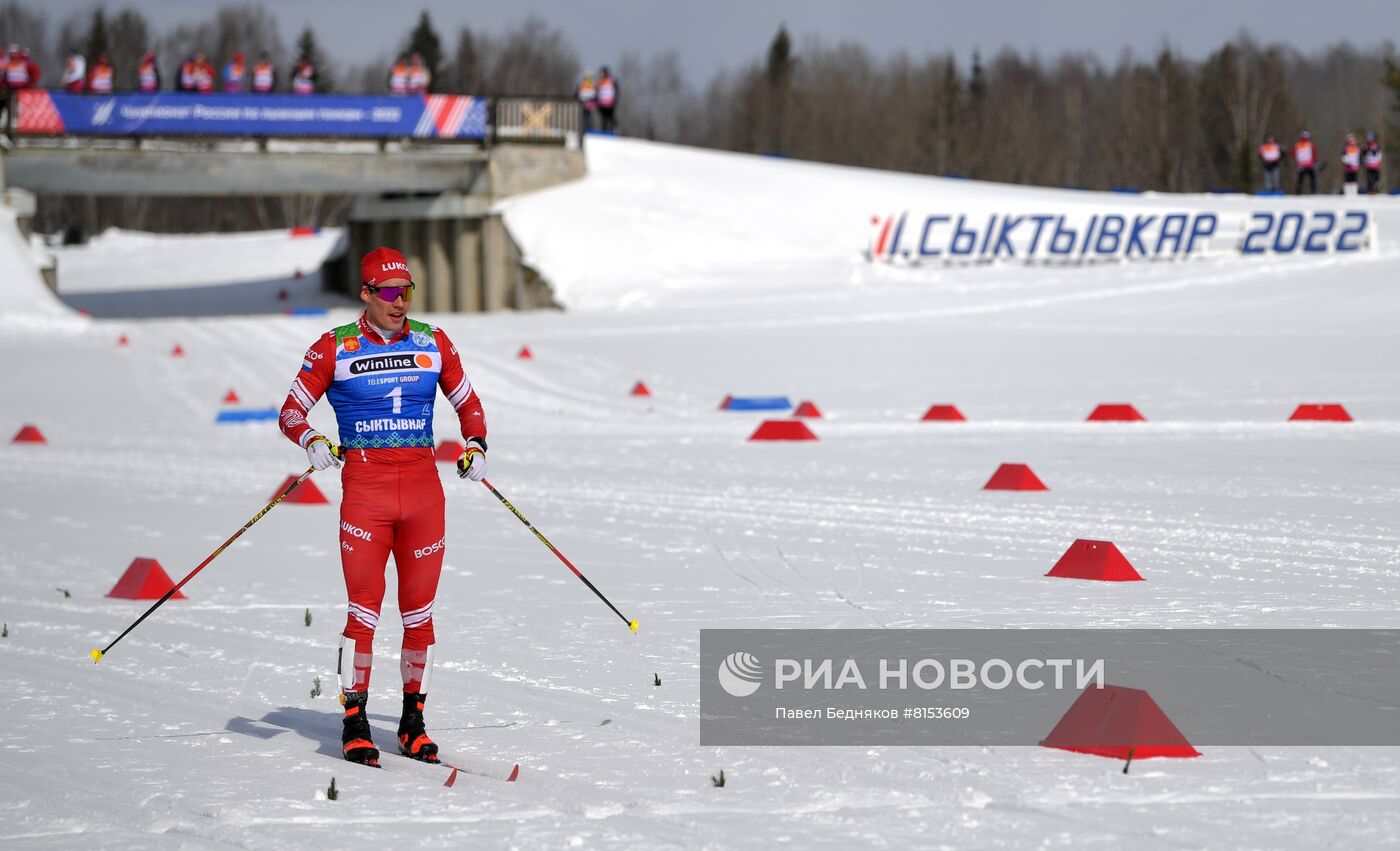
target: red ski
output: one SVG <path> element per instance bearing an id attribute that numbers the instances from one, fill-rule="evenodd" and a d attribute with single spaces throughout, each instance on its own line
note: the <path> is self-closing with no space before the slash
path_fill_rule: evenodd
<path id="1" fill-rule="evenodd" d="M 470 775 L 506 782 L 516 782 L 521 769 L 518 763 L 514 763 L 508 771 L 501 769 L 461 766 L 444 761 L 428 762 L 398 754 L 401 758 L 425 765 L 434 765 L 450 769 L 450 773 L 443 785 L 447 787 L 454 786 L 459 772 Z"/>

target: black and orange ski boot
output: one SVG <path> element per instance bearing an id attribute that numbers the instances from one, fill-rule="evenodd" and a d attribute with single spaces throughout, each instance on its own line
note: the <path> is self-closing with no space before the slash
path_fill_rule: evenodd
<path id="1" fill-rule="evenodd" d="M 423 712 L 426 694 L 405 692 L 402 717 L 398 729 L 399 749 L 402 754 L 411 758 L 430 763 L 439 763 L 438 747 L 426 733 Z"/>
<path id="2" fill-rule="evenodd" d="M 347 761 L 371 766 L 378 767 L 379 752 L 372 740 L 372 736 L 366 713 L 367 692 L 343 692 L 341 699 L 345 709 L 342 738 L 344 756 Z"/>

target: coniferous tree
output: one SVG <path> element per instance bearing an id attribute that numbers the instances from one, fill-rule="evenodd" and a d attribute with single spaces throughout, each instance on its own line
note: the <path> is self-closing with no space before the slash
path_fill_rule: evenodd
<path id="1" fill-rule="evenodd" d="M 83 45 L 83 49 L 90 63 L 94 62 L 99 55 L 109 52 L 109 45 L 105 15 L 101 7 L 93 11 L 92 21 Z"/>
<path id="2" fill-rule="evenodd" d="M 316 88 L 317 92 L 332 92 L 335 88 L 334 73 L 319 46 L 311 27 L 307 26 L 298 38 L 296 44 L 297 58 L 298 62 L 304 59 L 310 62 L 315 72 Z M 294 67 L 291 73 L 296 73 Z"/>
<path id="3" fill-rule="evenodd" d="M 981 61 L 980 50 L 974 49 L 972 57 L 971 74 L 969 85 L 969 92 L 975 109 L 980 109 L 986 95 L 987 85 L 985 72 Z"/>
<path id="4" fill-rule="evenodd" d="M 443 54 L 440 37 L 433 26 L 427 11 L 423 9 L 417 24 L 410 34 L 406 52 L 411 55 L 418 52 L 431 75 L 429 91 L 437 92 L 442 90 L 441 74 L 443 63 Z"/>
<path id="5" fill-rule="evenodd" d="M 953 56 L 949 54 L 945 61 L 943 70 L 938 84 L 934 122 L 935 135 L 933 142 L 935 152 L 933 172 L 937 174 L 948 174 L 954 170 L 954 164 L 958 151 L 957 147 L 959 126 L 964 98 L 964 86 Z"/>
<path id="6" fill-rule="evenodd" d="M 785 25 L 781 25 L 770 45 L 767 57 L 766 74 L 768 108 L 763 110 L 768 131 L 760 142 L 763 147 L 772 152 L 785 152 L 786 127 L 793 63 L 791 55 L 791 41 Z"/>
<path id="7" fill-rule="evenodd" d="M 455 60 L 455 79 L 449 82 L 453 84 L 456 90 L 473 95 L 483 94 L 485 86 L 483 62 L 478 41 L 470 28 L 464 26 L 458 36 Z"/>
<path id="8" fill-rule="evenodd" d="M 1392 158 L 1400 155 L 1400 65 L 1392 55 L 1385 55 L 1384 60 L 1384 73 L 1381 81 L 1390 94 L 1391 103 L 1385 124 L 1386 133 L 1382 143 L 1385 149 L 1386 160 L 1394 162 Z M 1391 185 L 1396 185 L 1392 180 Z"/>
<path id="9" fill-rule="evenodd" d="M 110 38 L 109 53 L 118 78 L 122 86 L 136 87 L 139 62 L 145 51 L 154 47 L 151 40 L 148 22 L 140 12 L 127 8 L 117 14 L 108 27 Z"/>

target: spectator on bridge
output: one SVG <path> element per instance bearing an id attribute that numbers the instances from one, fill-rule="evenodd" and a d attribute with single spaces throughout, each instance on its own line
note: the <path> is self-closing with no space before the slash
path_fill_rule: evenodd
<path id="1" fill-rule="evenodd" d="M 145 93 L 153 93 L 159 91 L 161 79 L 158 62 L 154 53 L 148 50 L 141 59 L 138 67 L 137 76 L 138 91 Z"/>
<path id="2" fill-rule="evenodd" d="M 316 79 L 315 70 L 308 58 L 302 57 L 297 64 L 292 81 L 292 90 L 294 94 L 303 95 L 308 95 L 316 93 Z"/>
<path id="3" fill-rule="evenodd" d="M 1343 195 L 1354 196 L 1358 194 L 1358 180 L 1361 161 L 1361 149 L 1354 134 L 1348 133 L 1341 151 L 1340 158 L 1343 168 Z"/>
<path id="4" fill-rule="evenodd" d="M 268 52 L 264 50 L 260 55 L 259 62 L 254 66 L 252 74 L 252 92 L 264 94 L 274 92 L 277 84 L 277 71 Z"/>
<path id="5" fill-rule="evenodd" d="M 1367 186 L 1367 194 L 1377 194 L 1380 190 L 1380 172 L 1383 162 L 1382 150 L 1374 131 L 1368 131 L 1366 135 L 1367 140 L 1362 151 L 1362 162 L 1366 172 Z"/>
<path id="6" fill-rule="evenodd" d="M 404 95 L 408 93 L 409 66 L 406 56 L 400 54 L 396 59 L 388 74 L 387 83 L 390 93 L 396 95 Z"/>
<path id="7" fill-rule="evenodd" d="M 197 65 L 196 54 L 191 53 L 183 63 L 179 66 L 175 89 L 182 92 L 196 92 Z"/>
<path id="8" fill-rule="evenodd" d="M 603 66 L 600 70 L 599 78 L 597 82 L 597 102 L 600 121 L 600 129 L 605 132 L 615 133 L 617 128 L 615 117 L 615 111 L 619 95 L 619 85 L 607 66 Z"/>
<path id="9" fill-rule="evenodd" d="M 1265 192 L 1281 192 L 1279 173 L 1284 156 L 1283 150 L 1272 133 L 1266 135 L 1258 151 L 1259 158 L 1262 166 L 1264 183 L 1263 188 Z"/>
<path id="10" fill-rule="evenodd" d="M 416 52 L 412 56 L 408 71 L 407 84 L 407 92 L 412 95 L 426 95 L 429 91 L 432 80 L 431 70 L 425 65 L 422 55 Z"/>
<path id="11" fill-rule="evenodd" d="M 597 106 L 597 83 L 593 74 L 587 73 L 577 87 L 576 96 L 582 106 L 584 115 L 585 132 L 592 131 L 594 123 L 594 116 Z"/>
<path id="12" fill-rule="evenodd" d="M 247 87 L 247 68 L 245 62 L 245 55 L 241 50 L 234 54 L 232 60 L 224 67 L 224 92 L 229 93 L 243 93 Z"/>
<path id="13" fill-rule="evenodd" d="M 200 93 L 212 93 L 215 89 L 215 70 L 213 64 L 200 52 L 196 57 L 196 64 L 194 76 L 195 90 Z"/>
<path id="14" fill-rule="evenodd" d="M 115 72 L 108 54 L 102 52 L 88 73 L 87 85 L 89 93 L 101 95 L 111 95 L 114 89 Z"/>
<path id="15" fill-rule="evenodd" d="M 86 61 L 82 54 L 76 49 L 69 49 L 65 63 L 65 69 L 60 84 L 63 90 L 72 93 L 83 93 L 86 87 L 87 70 Z"/>
<path id="16" fill-rule="evenodd" d="M 10 44 L 4 59 L 4 82 L 7 90 L 13 92 L 37 87 L 42 74 L 41 69 L 24 48 L 17 44 Z"/>
<path id="17" fill-rule="evenodd" d="M 1309 183 L 1309 194 L 1316 194 L 1316 150 L 1309 131 L 1303 129 L 1298 140 L 1293 147 L 1293 156 L 1297 173 L 1295 189 L 1295 194 L 1302 194 L 1302 188 L 1305 178 Z"/>

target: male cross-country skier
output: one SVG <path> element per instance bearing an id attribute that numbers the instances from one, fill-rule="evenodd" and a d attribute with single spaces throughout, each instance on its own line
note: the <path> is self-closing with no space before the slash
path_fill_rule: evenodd
<path id="1" fill-rule="evenodd" d="M 414 287 L 408 265 L 400 251 L 381 247 L 364 256 L 361 267 L 363 314 L 354 322 L 326 332 L 308 351 L 279 415 L 282 431 L 305 451 L 316 470 L 342 466 L 343 499 L 340 516 L 340 554 L 349 603 L 338 663 L 344 710 L 342 742 L 346 760 L 377 766 L 378 756 L 366 714 L 374 634 L 384 596 L 386 561 L 392 551 L 398 576 L 399 604 L 404 630 L 400 663 L 403 685 L 403 709 L 398 731 L 400 753 L 419 760 L 438 763 L 437 747 L 425 732 L 423 711 L 433 660 L 434 633 L 433 612 L 445 545 L 444 497 L 434 461 L 433 406 L 439 386 L 457 412 L 466 449 L 457 462 L 460 477 L 480 481 L 486 474 L 486 426 L 481 403 L 465 374 L 456 348 L 441 329 L 406 318 Z M 329 439 L 309 425 L 307 415 L 324 393 L 335 411 L 341 444 L 339 459 Z"/>

